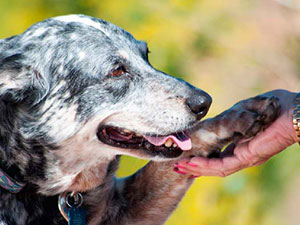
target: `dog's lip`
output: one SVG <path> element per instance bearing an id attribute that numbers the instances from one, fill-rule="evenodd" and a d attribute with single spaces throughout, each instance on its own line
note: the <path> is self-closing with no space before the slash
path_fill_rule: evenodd
<path id="1" fill-rule="evenodd" d="M 186 151 L 191 149 L 192 145 L 191 140 L 187 133 L 187 131 L 180 131 L 166 135 L 153 134 L 149 135 L 143 135 L 130 130 L 118 127 L 112 126 L 103 126 L 102 128 L 102 132 L 109 133 L 110 138 L 116 141 L 127 141 L 131 142 L 131 139 L 137 138 L 142 139 L 144 139 L 153 145 L 157 146 L 161 146 L 164 145 L 168 147 L 172 145 L 176 147 L 178 146 L 182 151 Z"/>
<path id="2" fill-rule="evenodd" d="M 103 125 L 99 127 L 97 132 L 97 136 L 100 141 L 105 144 L 122 149 L 136 150 L 139 149 L 149 155 L 156 156 L 158 155 L 169 158 L 173 158 L 177 157 L 181 155 L 183 151 L 180 147 L 180 145 L 177 145 L 176 142 L 180 142 L 180 137 L 182 142 L 188 140 L 189 138 L 186 133 L 182 138 L 177 135 L 173 133 L 173 138 L 176 138 L 176 141 L 168 141 L 168 144 L 164 142 L 161 146 L 156 143 L 151 143 L 151 140 L 149 141 L 146 139 L 152 139 L 164 137 L 167 135 L 143 135 L 121 128 L 113 126 Z"/>

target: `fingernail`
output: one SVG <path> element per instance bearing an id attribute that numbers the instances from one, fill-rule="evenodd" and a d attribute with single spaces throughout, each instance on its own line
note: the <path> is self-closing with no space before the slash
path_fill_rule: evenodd
<path id="1" fill-rule="evenodd" d="M 190 162 L 185 163 L 193 167 L 197 167 L 199 166 L 195 164 Z"/>
<path id="2" fill-rule="evenodd" d="M 177 165 L 173 165 L 178 168 L 186 169 L 186 167 L 178 164 Z"/>
<path id="3" fill-rule="evenodd" d="M 185 175 L 186 173 L 178 170 L 178 168 L 174 168 L 173 171 L 179 174 Z"/>

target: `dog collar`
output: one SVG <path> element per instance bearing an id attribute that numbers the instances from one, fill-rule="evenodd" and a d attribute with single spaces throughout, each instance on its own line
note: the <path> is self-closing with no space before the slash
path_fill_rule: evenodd
<path id="1" fill-rule="evenodd" d="M 20 190 L 26 185 L 21 183 L 20 183 L 15 180 L 11 177 L 5 172 L 0 168 L 0 187 L 1 187 L 7 190 L 12 193 L 16 193 L 20 192 Z"/>

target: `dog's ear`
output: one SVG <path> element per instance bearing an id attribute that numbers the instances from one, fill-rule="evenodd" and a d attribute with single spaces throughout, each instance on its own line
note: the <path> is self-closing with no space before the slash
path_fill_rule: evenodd
<path id="1" fill-rule="evenodd" d="M 15 54 L 2 58 L 0 56 L 0 98 L 10 101 L 17 102 L 15 103 L 23 101 L 31 105 L 39 103 L 47 94 L 49 90 L 49 82 L 47 78 L 38 69 L 31 65 L 27 65 L 25 57 L 20 54 Z"/>

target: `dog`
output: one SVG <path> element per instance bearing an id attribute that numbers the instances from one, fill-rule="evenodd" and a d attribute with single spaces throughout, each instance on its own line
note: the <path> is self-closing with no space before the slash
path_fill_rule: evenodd
<path id="1" fill-rule="evenodd" d="M 207 157 L 214 153 L 230 142 L 252 137 L 275 119 L 279 109 L 278 99 L 260 96 L 243 101 L 216 117 L 200 122 L 209 110 L 212 100 L 207 93 L 179 79 L 164 73 L 152 67 L 148 59 L 149 50 L 145 42 L 136 40 L 132 35 L 115 25 L 99 19 L 83 15 L 69 15 L 47 19 L 32 26 L 20 35 L 0 40 L 0 136 L 0 177 L 9 186 L 0 188 L 0 225 L 68 224 L 68 198 L 74 198 L 77 205 L 79 195 L 88 225 L 134 224 L 153 225 L 163 224 L 194 180 L 188 176 L 177 174 L 172 171 L 175 158 L 192 155 L 201 155 Z M 120 155 L 128 155 L 151 160 L 144 168 L 127 178 L 118 179 L 113 176 L 117 169 Z"/>

